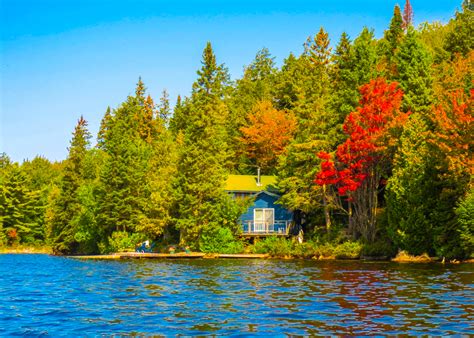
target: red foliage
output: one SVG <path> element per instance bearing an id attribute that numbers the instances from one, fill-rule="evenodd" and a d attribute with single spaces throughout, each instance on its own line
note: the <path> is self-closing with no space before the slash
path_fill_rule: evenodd
<path id="1" fill-rule="evenodd" d="M 338 146 L 335 155 L 337 161 L 333 161 L 328 153 L 322 152 L 317 155 L 323 160 L 320 171 L 316 177 L 315 183 L 319 185 L 336 185 L 339 194 L 348 196 L 359 188 L 367 177 L 372 174 L 378 164 L 386 157 L 388 148 L 394 143 L 393 130 L 401 126 L 409 114 L 403 114 L 399 110 L 403 94 L 401 90 L 397 88 L 397 83 L 387 83 L 384 78 L 378 78 L 361 87 L 360 91 L 362 96 L 359 106 L 356 111 L 349 114 L 346 119 L 343 128 L 348 137 L 344 143 Z"/>
<path id="2" fill-rule="evenodd" d="M 11 229 L 7 232 L 7 235 L 10 240 L 14 240 L 18 238 L 17 230 L 13 228 Z"/>
<path id="3" fill-rule="evenodd" d="M 406 0 L 406 1 L 403 13 L 403 17 L 402 28 L 406 30 L 409 26 L 413 24 L 413 10 L 409 0 Z"/>

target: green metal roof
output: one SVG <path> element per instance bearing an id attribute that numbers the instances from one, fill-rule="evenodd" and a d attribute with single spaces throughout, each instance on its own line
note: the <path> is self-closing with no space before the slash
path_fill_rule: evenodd
<path id="1" fill-rule="evenodd" d="M 261 184 L 259 187 L 257 184 L 257 175 L 229 175 L 226 182 L 225 190 L 228 191 L 256 192 L 259 192 L 267 189 L 269 186 L 276 185 L 276 176 L 260 176 Z"/>

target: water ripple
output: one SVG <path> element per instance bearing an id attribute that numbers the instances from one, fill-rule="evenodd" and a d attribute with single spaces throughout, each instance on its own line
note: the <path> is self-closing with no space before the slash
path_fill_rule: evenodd
<path id="1" fill-rule="evenodd" d="M 52 335 L 56 336 L 117 334 L 132 335 L 265 335 L 421 335 L 472 335 L 474 318 L 474 270 L 472 265 L 440 265 L 351 262 L 323 262 L 292 260 L 182 260 L 83 261 L 40 255 L 0 255 L 0 336 L 24 335 L 31 336 Z"/>

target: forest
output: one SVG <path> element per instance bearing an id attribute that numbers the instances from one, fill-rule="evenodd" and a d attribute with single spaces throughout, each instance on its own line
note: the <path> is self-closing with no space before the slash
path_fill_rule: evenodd
<path id="1" fill-rule="evenodd" d="M 303 215 L 306 242 L 312 245 L 361 245 L 368 255 L 392 255 L 401 249 L 413 254 L 462 259 L 474 256 L 473 136 L 474 56 L 474 13 L 466 0 L 448 23 L 426 22 L 414 28 L 412 7 L 407 0 L 403 8 L 395 6 L 392 18 L 380 39 L 376 39 L 373 30 L 366 27 L 354 38 L 344 33 L 333 42 L 323 27 L 305 41 L 301 55 L 288 54 L 279 68 L 268 49 L 260 50 L 239 79 L 232 80 L 226 67 L 214 53 L 211 43 L 207 43 L 190 95 L 171 103 L 165 89 L 158 100 L 149 95 L 140 77 L 133 93 L 118 106 L 105 110 L 94 145 L 85 119 L 80 116 L 71 137 L 67 159 L 54 163 L 41 156 L 20 163 L 12 162 L 6 153 L 0 154 L 0 248 L 21 245 L 48 246 L 59 255 L 105 253 L 131 248 L 146 239 L 165 245 L 189 246 L 192 250 L 239 252 L 249 249 L 240 237 L 239 215 L 245 210 L 245 201 L 234 199 L 225 192 L 224 183 L 228 174 L 255 174 L 257 166 L 266 175 L 276 175 L 282 205 Z M 297 246 L 288 239 L 278 245 Z M 270 245 L 271 239 L 259 246 Z"/>

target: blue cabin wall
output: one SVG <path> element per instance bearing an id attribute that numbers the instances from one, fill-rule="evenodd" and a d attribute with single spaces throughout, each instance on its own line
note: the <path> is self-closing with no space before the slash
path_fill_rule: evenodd
<path id="1" fill-rule="evenodd" d="M 255 202 L 249 207 L 245 213 L 241 215 L 240 220 L 243 225 L 243 230 L 244 232 L 248 230 L 248 220 L 253 222 L 254 216 L 254 209 L 263 208 L 274 208 L 274 213 L 275 221 L 291 221 L 292 219 L 293 213 L 280 205 L 276 203 L 278 196 L 274 196 L 264 193 L 259 193 L 255 198 Z"/>

